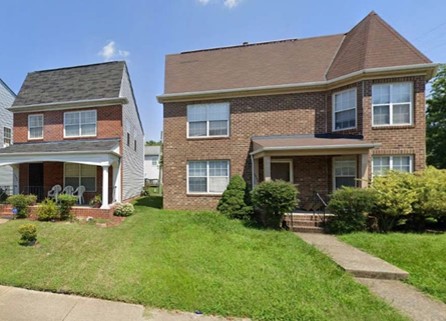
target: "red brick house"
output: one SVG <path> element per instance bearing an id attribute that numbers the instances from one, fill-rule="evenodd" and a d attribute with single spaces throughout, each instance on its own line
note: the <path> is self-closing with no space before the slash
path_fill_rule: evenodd
<path id="1" fill-rule="evenodd" d="M 111 62 L 106 63 L 32 72 L 28 74 L 13 104 L 9 109 L 13 114 L 13 144 L 6 148 L 0 150 L 0 165 L 12 165 L 14 173 L 14 193 L 29 193 L 36 194 L 40 200 L 46 197 L 53 186 L 58 185 L 62 187 L 71 186 L 75 189 L 79 186 L 83 186 L 87 189 L 84 195 L 85 203 L 96 195 L 102 195 L 102 209 L 108 209 L 111 203 L 118 202 L 138 196 L 143 185 L 143 131 L 127 68 L 125 62 Z"/>
<path id="2" fill-rule="evenodd" d="M 437 65 L 433 63 L 376 14 L 372 12 L 347 33 L 303 39 L 294 39 L 186 52 L 166 56 L 165 92 L 157 98 L 164 106 L 164 204 L 166 208 L 197 209 L 214 209 L 231 175 L 241 174 L 251 186 L 263 180 L 284 179 L 298 185 L 302 204 L 311 198 L 315 191 L 325 196 L 341 185 L 366 186 L 372 175 L 378 175 L 388 169 L 412 171 L 425 168 L 425 84 L 434 75 Z"/>

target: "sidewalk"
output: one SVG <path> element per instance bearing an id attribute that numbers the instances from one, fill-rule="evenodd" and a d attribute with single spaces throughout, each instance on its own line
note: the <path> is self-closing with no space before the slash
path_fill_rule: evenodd
<path id="1" fill-rule="evenodd" d="M 0 286 L 0 321 L 48 321 L 191 321 L 195 320 L 206 321 L 251 321 L 248 319 L 226 318 L 215 316 L 211 316 L 179 311 L 169 311 L 158 309 L 147 309 L 146 311 L 142 305 L 128 304 L 124 303 L 70 295 L 59 294 L 29 290 L 12 287 Z"/>
<path id="2" fill-rule="evenodd" d="M 345 243 L 338 240 L 335 236 L 324 234 L 302 233 L 295 233 L 306 242 L 314 246 L 329 256 L 342 268 L 353 275 L 357 281 L 368 287 L 374 294 L 379 296 L 395 308 L 415 321 L 446 321 L 446 304 L 443 303 L 419 291 L 415 288 L 399 281 L 407 278 L 409 274 L 383 260 L 361 251 Z"/>

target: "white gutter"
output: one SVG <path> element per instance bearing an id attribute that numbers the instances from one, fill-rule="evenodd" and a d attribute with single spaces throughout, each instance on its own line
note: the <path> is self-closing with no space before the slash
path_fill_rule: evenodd
<path id="1" fill-rule="evenodd" d="M 368 148 L 373 148 L 381 146 L 381 143 L 371 143 L 369 144 L 351 144 L 329 145 L 321 145 L 313 146 L 315 145 L 301 146 L 290 146 L 268 147 L 264 147 L 255 151 L 251 152 L 250 155 L 254 155 L 262 152 L 275 151 L 289 151 L 312 150 L 322 150 L 329 149 L 327 150 L 341 149 L 345 149 Z"/>
<path id="2" fill-rule="evenodd" d="M 251 92 L 269 90 L 275 90 L 296 89 L 310 87 L 327 86 L 351 78 L 366 75 L 385 72 L 406 71 L 414 71 L 426 69 L 435 68 L 434 74 L 440 64 L 432 63 L 426 63 L 424 64 L 410 65 L 386 67 L 364 69 L 359 71 L 354 72 L 329 80 L 301 83 L 296 83 L 276 85 L 267 86 L 249 87 L 230 89 L 212 90 L 180 93 L 164 94 L 157 96 L 158 103 L 162 103 L 169 99 L 182 98 L 186 98 L 190 96 L 203 96 L 221 94 L 229 94 L 241 92 Z"/>
<path id="3" fill-rule="evenodd" d="M 26 105 L 12 106 L 7 109 L 13 112 L 23 112 L 32 111 L 59 110 L 63 110 L 77 108 L 85 108 L 106 106 L 127 104 L 129 100 L 125 97 L 117 97 L 113 98 L 106 98 L 86 100 L 69 101 L 59 102 L 46 103 Z"/>
<path id="4" fill-rule="evenodd" d="M 50 155 L 61 155 L 72 154 L 70 155 L 77 154 L 96 154 L 100 153 L 109 154 L 114 154 L 118 156 L 121 156 L 116 152 L 112 150 L 94 150 L 92 151 L 72 151 L 52 152 L 40 152 L 42 151 L 36 152 L 25 152 L 5 153 L 0 153 L 0 158 L 4 157 L 19 156 L 27 156 L 25 155 L 33 156 L 37 153 L 41 155 L 41 154 Z"/>

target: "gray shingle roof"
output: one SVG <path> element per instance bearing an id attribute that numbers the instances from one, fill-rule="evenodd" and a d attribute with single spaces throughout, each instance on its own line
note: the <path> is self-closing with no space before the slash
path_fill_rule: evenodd
<path id="1" fill-rule="evenodd" d="M 111 151 L 116 148 L 119 143 L 119 139 L 109 139 L 105 140 L 79 140 L 63 141 L 51 142 L 29 143 L 25 143 L 15 144 L 5 148 L 0 149 L 0 155 L 14 153 L 42 153 L 65 152 L 90 152 Z"/>
<path id="2" fill-rule="evenodd" d="M 32 72 L 28 74 L 18 94 L 13 106 L 21 106 L 50 103 L 111 98 L 115 98 L 119 97 L 121 83 L 125 65 L 124 61 L 114 61 L 105 63 L 79 66 Z"/>
<path id="3" fill-rule="evenodd" d="M 162 146 L 144 146 L 145 153 L 143 154 L 148 155 L 160 155 L 161 147 Z"/>

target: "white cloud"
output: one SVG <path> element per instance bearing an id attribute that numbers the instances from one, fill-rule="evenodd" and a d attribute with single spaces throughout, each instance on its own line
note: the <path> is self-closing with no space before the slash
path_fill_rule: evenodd
<path id="1" fill-rule="evenodd" d="M 125 50 L 117 49 L 115 41 L 110 41 L 100 50 L 101 51 L 97 54 L 102 57 L 104 61 L 109 61 L 113 59 L 120 58 L 125 58 L 129 56 L 130 52 Z"/>
<path id="2" fill-rule="evenodd" d="M 224 5 L 229 8 L 231 9 L 239 5 L 241 1 L 242 0 L 224 0 Z"/>
<path id="3" fill-rule="evenodd" d="M 230 9 L 234 8 L 239 5 L 242 0 L 223 0 L 223 5 L 226 7 Z M 195 0 L 199 3 L 203 5 L 206 5 L 212 2 L 213 3 L 219 2 L 222 0 Z"/>

